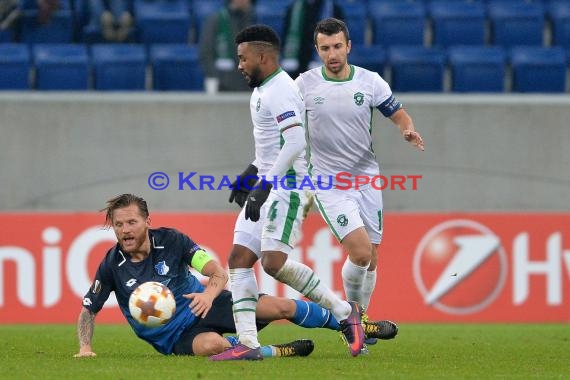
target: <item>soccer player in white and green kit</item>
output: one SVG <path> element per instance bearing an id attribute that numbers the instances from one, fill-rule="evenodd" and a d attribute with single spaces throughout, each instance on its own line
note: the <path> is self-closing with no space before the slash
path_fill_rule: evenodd
<path id="1" fill-rule="evenodd" d="M 288 259 L 288 254 L 297 242 L 307 199 L 305 192 L 297 190 L 307 173 L 307 163 L 304 157 L 306 143 L 303 123 L 304 105 L 298 89 L 293 81 L 279 65 L 279 38 L 274 30 L 264 25 L 253 25 L 242 30 L 235 39 L 239 61 L 238 67 L 253 90 L 250 101 L 250 108 L 255 146 L 255 159 L 232 186 L 230 202 L 234 201 L 243 208 L 236 221 L 232 251 L 229 258 L 230 282 L 233 300 L 233 312 L 239 344 L 217 355 L 211 356 L 211 360 L 262 360 L 255 322 L 255 316 L 258 299 L 258 289 L 253 267 L 258 258 L 266 272 L 279 281 L 288 285 L 324 308 L 329 309 L 339 323 L 353 357 L 359 355 L 363 346 L 364 336 L 359 305 L 342 300 L 323 283 L 307 265 Z M 287 175 L 288 181 L 281 181 Z"/>
<path id="2" fill-rule="evenodd" d="M 367 309 L 376 283 L 377 250 L 382 238 L 382 193 L 369 185 L 362 185 L 357 190 L 354 182 L 348 190 L 345 182 L 340 190 L 336 177 L 339 173 L 349 174 L 353 181 L 356 175 L 372 177 L 379 175 L 379 167 L 372 146 L 371 126 L 373 109 L 377 109 L 399 127 L 404 139 L 423 151 L 424 143 L 419 133 L 415 131 L 412 119 L 393 95 L 389 86 L 378 74 L 347 63 L 351 46 L 348 29 L 343 21 L 328 17 L 317 24 L 314 34 L 315 47 L 324 65 L 301 74 L 296 81 L 304 99 L 310 148 L 310 159 L 309 170 L 313 180 L 320 184 L 316 187 L 315 198 L 318 209 L 332 232 L 349 254 L 342 268 L 342 277 L 347 299 L 358 303 Z M 385 325 L 387 338 L 395 336 L 397 332 L 396 325 Z M 376 342 L 367 340 L 368 345 Z"/>

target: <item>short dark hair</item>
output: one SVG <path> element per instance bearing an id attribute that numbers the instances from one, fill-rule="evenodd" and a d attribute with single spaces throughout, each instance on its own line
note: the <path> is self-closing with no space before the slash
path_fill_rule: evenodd
<path id="1" fill-rule="evenodd" d="M 314 44 L 317 45 L 317 35 L 320 33 L 329 36 L 336 34 L 340 32 L 344 32 L 347 44 L 350 39 L 348 27 L 347 27 L 346 23 L 341 20 L 334 18 L 327 18 L 318 22 L 315 28 L 314 35 Z"/>
<path id="2" fill-rule="evenodd" d="M 264 42 L 270 44 L 278 52 L 280 48 L 280 40 L 278 34 L 270 27 L 266 25 L 260 24 L 255 24 L 247 27 L 243 29 L 236 35 L 235 40 L 236 45 L 240 44 L 244 42 Z"/>
<path id="3" fill-rule="evenodd" d="M 131 194 L 122 194 L 108 200 L 106 208 L 99 210 L 106 213 L 106 226 L 112 226 L 112 218 L 114 210 L 130 206 L 132 204 L 137 204 L 140 213 L 145 219 L 149 216 L 148 207 L 146 201 L 141 197 Z"/>

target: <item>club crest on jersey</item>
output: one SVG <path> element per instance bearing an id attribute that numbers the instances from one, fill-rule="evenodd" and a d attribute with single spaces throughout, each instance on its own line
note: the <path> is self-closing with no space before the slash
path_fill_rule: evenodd
<path id="1" fill-rule="evenodd" d="M 279 123 L 287 119 L 288 118 L 295 116 L 295 112 L 293 111 L 287 111 L 277 116 L 277 122 Z"/>
<path id="2" fill-rule="evenodd" d="M 340 226 L 344 227 L 348 225 L 348 219 L 346 215 L 344 214 L 342 214 L 337 217 L 337 222 Z"/>
<path id="3" fill-rule="evenodd" d="M 364 102 L 364 94 L 360 93 L 362 92 L 358 92 L 354 94 L 354 101 L 357 106 L 361 106 Z"/>
<path id="4" fill-rule="evenodd" d="M 165 261 L 159 261 L 155 266 L 155 268 L 156 272 L 160 275 L 165 275 L 168 273 L 169 269 L 170 268 L 166 265 Z"/>
<path id="5" fill-rule="evenodd" d="M 259 97 L 256 104 L 256 112 L 259 112 L 261 104 L 261 100 Z"/>

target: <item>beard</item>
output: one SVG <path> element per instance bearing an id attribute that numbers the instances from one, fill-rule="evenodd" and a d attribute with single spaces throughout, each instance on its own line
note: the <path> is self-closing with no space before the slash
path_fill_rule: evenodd
<path id="1" fill-rule="evenodd" d="M 146 232 L 138 236 L 134 235 L 130 236 L 133 238 L 130 241 L 126 242 L 122 240 L 121 240 L 119 244 L 121 248 L 122 251 L 129 254 L 138 252 L 141 248 L 145 242 L 147 232 L 145 231 Z"/>
<path id="2" fill-rule="evenodd" d="M 346 66 L 347 66 L 346 61 L 344 63 L 340 61 L 336 61 L 334 64 L 328 63 L 326 65 L 327 69 L 331 72 L 335 74 L 338 74 L 345 70 Z"/>
<path id="3" fill-rule="evenodd" d="M 248 86 L 253 89 L 254 88 L 258 87 L 263 81 L 261 77 L 261 71 L 259 67 L 256 67 L 248 76 L 249 80 L 248 81 Z"/>

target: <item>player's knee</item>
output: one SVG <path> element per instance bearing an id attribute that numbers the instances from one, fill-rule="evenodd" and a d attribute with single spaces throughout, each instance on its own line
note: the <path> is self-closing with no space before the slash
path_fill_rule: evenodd
<path id="1" fill-rule="evenodd" d="M 232 250 L 228 259 L 228 264 L 230 268 L 238 268 L 241 261 L 241 258 L 233 251 Z"/>
<path id="2" fill-rule="evenodd" d="M 217 354 L 223 352 L 226 348 L 222 340 L 216 340 L 208 339 L 202 341 L 198 347 L 193 348 L 195 356 L 209 356 Z"/>
<path id="3" fill-rule="evenodd" d="M 254 265 L 257 260 L 257 256 L 252 252 L 247 249 L 248 248 L 238 249 L 235 245 L 231 252 L 229 257 L 228 262 L 230 268 L 250 268 Z"/>
<path id="4" fill-rule="evenodd" d="M 371 263 L 372 259 L 372 255 L 369 249 L 356 249 L 349 252 L 350 259 L 355 265 L 362 266 L 367 266 Z"/>
<path id="5" fill-rule="evenodd" d="M 274 260 L 269 256 L 267 255 L 263 255 L 261 261 L 262 266 L 265 272 L 270 275 L 270 276 L 275 277 L 278 272 L 281 268 L 282 267 L 282 263 L 280 261 Z"/>
<path id="6" fill-rule="evenodd" d="M 280 319 L 286 319 L 290 320 L 290 319 L 294 318 L 296 309 L 295 301 L 294 301 L 290 299 L 285 299 L 284 297 L 283 302 L 279 302 L 276 308 L 276 311 L 280 317 Z"/>

